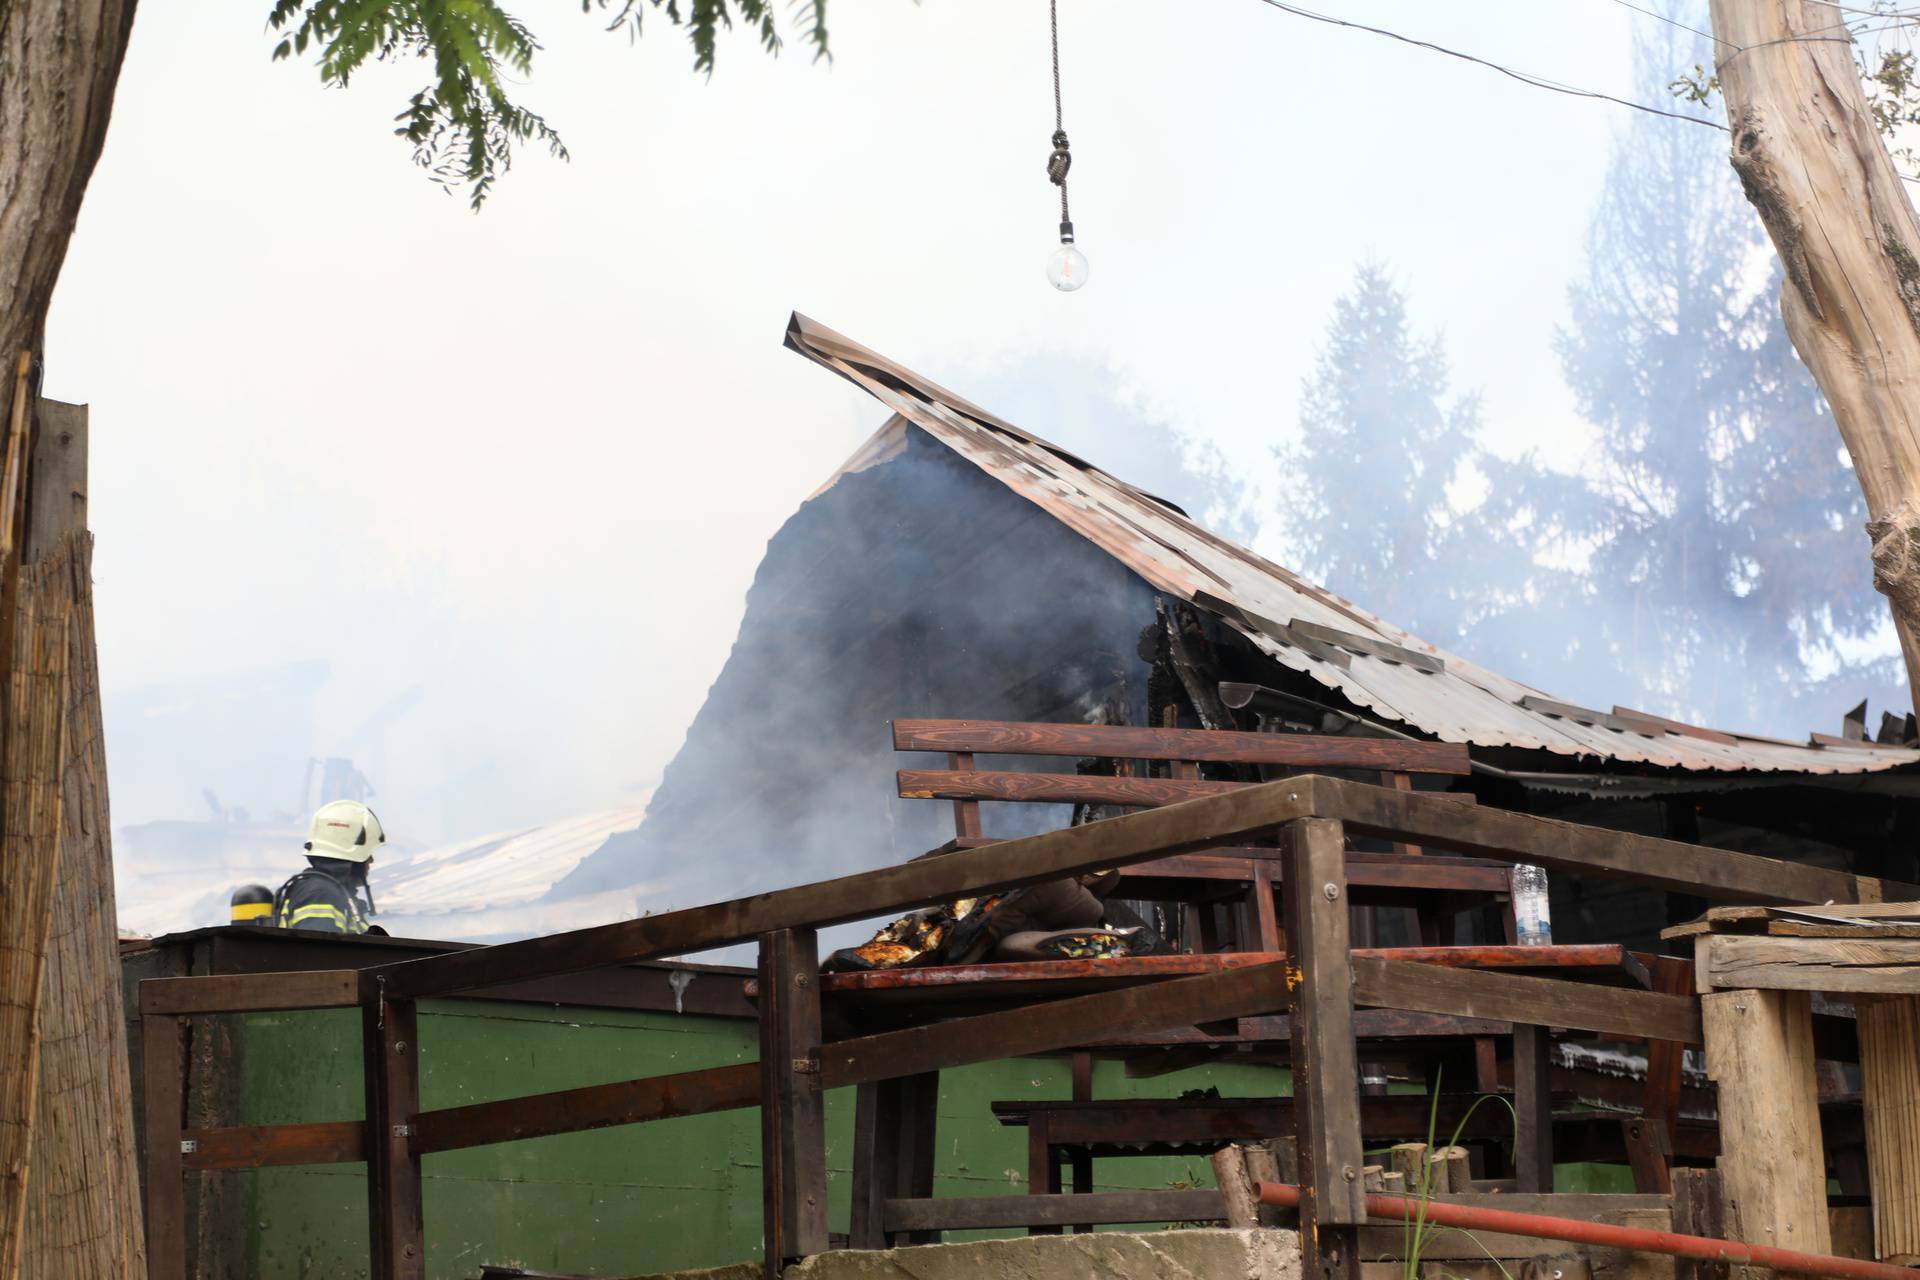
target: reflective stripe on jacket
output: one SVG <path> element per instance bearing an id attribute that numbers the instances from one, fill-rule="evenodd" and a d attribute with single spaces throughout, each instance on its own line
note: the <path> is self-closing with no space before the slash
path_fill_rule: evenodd
<path id="1" fill-rule="evenodd" d="M 369 926 L 358 904 L 344 885 L 323 871 L 310 868 L 291 877 L 276 894 L 273 906 L 274 923 L 282 928 L 355 934 L 365 934 Z"/>

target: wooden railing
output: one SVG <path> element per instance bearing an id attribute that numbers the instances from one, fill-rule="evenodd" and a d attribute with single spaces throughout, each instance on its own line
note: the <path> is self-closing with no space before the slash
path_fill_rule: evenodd
<path id="1" fill-rule="evenodd" d="M 1314 1190 L 1304 1213 L 1308 1274 L 1356 1274 L 1356 1231 L 1364 1222 L 1355 1007 L 1495 1020 L 1514 1025 L 1519 1191 L 1551 1190 L 1551 1130 L 1544 1028 L 1549 1025 L 1669 1044 L 1700 1043 L 1700 1013 L 1694 997 L 1351 954 L 1345 840 L 1356 833 L 1645 884 L 1731 903 L 1871 902 L 1920 891 L 1852 874 L 1451 802 L 1414 793 L 1306 775 L 986 847 L 741 899 L 572 932 L 354 971 L 151 979 L 142 983 L 149 1260 L 153 1280 L 185 1280 L 185 1172 L 366 1160 L 374 1280 L 420 1280 L 426 1273 L 420 1163 L 426 1155 L 502 1142 L 756 1106 L 761 1107 L 768 1272 L 827 1247 L 823 1092 L 836 1087 L 908 1081 L 951 1067 L 1095 1044 L 1122 1027 L 1135 1033 L 1286 1013 L 1290 1020 L 1301 1184 Z M 822 1040 L 816 932 L 818 928 L 1279 833 L 1288 958 L 832 1042 Z M 420 1109 L 417 1000 L 746 942 L 758 942 L 761 1061 L 449 1108 Z M 184 1020 L 204 1014 L 353 1007 L 362 1010 L 366 1121 L 184 1129 Z M 889 1196 L 885 1179 L 869 1189 L 872 1230 L 929 1217 L 917 1199 Z"/>

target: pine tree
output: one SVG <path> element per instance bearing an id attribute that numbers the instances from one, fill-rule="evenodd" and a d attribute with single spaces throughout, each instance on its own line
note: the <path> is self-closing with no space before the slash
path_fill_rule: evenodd
<path id="1" fill-rule="evenodd" d="M 1460 604 L 1447 551 L 1453 530 L 1447 491 L 1464 448 L 1480 431 L 1477 397 L 1449 395 L 1446 359 L 1439 339 L 1416 337 L 1408 319 L 1405 296 L 1379 263 L 1362 263 L 1348 292 L 1339 299 L 1315 370 L 1303 388 L 1299 442 L 1275 450 L 1281 465 L 1279 528 L 1284 541 L 1283 558 L 1338 593 L 1433 642 L 1452 645 L 1459 632 Z"/>
<path id="2" fill-rule="evenodd" d="M 1587 274 L 1571 290 L 1572 323 L 1557 344 L 1567 382 L 1597 437 L 1597 460 L 1584 491 L 1519 467 L 1504 476 L 1519 500 L 1553 512 L 1552 533 L 1592 550 L 1583 585 L 1589 643 L 1598 639 L 1626 691 L 1617 698 L 1739 727 L 1803 732 L 1811 721 L 1825 727 L 1869 684 L 1884 697 L 1897 671 L 1846 665 L 1839 646 L 1865 638 L 1885 617 L 1860 548 L 1864 506 L 1830 415 L 1812 378 L 1793 352 L 1774 305 L 1778 281 L 1761 227 L 1741 196 L 1716 134 L 1637 116 L 1619 137 L 1590 231 Z M 1710 60 L 1704 44 L 1668 25 L 1645 32 L 1635 53 L 1640 93 L 1658 94 L 1678 67 Z"/>

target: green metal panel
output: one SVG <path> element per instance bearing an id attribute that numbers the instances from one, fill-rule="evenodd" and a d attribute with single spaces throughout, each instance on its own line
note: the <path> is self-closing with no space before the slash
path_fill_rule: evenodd
<path id="1" fill-rule="evenodd" d="M 761 1232 L 758 1114 L 740 1111 L 429 1156 L 424 1167 L 429 1275 L 436 1280 L 476 1277 L 483 1261 L 540 1269 L 622 1275 L 730 1263 L 758 1255 Z M 755 1027 L 744 1021 L 656 1013 L 452 1000 L 421 1006 L 422 1103 L 430 1109 L 755 1059 Z M 343 1165 L 216 1175 L 244 1180 L 250 1273 L 264 1280 L 366 1275 L 367 1231 L 363 1165 Z M 243 1123 L 354 1119 L 362 1115 L 358 1014 L 351 1011 L 246 1016 L 239 1022 Z M 1021 1059 L 943 1073 L 936 1190 L 940 1195 L 1003 1194 L 1025 1190 L 1026 1130 L 998 1125 L 987 1106 L 993 1100 L 1067 1098 L 1071 1090 L 1065 1060 Z M 1210 1085 L 1229 1097 L 1285 1093 L 1286 1071 L 1261 1065 L 1218 1065 L 1129 1081 L 1118 1065 L 1102 1063 L 1095 1080 L 1098 1097 L 1171 1096 Z M 1095 1166 L 1101 1190 L 1212 1184 L 1206 1159 L 1111 1159 Z M 853 1092 L 841 1089 L 827 1099 L 830 1222 L 835 1231 L 847 1228 Z"/>

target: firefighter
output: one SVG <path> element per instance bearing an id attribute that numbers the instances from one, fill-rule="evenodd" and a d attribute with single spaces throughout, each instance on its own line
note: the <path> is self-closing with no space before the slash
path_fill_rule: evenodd
<path id="1" fill-rule="evenodd" d="M 369 933 L 374 907 L 368 883 L 368 873 L 378 846 L 384 842 L 384 834 L 376 815 L 363 803 L 339 799 L 322 806 L 313 816 L 309 839 L 305 846 L 310 867 L 292 876 L 273 897 L 273 918 L 278 927 L 359 935 Z"/>
<path id="2" fill-rule="evenodd" d="M 264 885 L 250 884 L 235 889 L 230 897 L 230 923 L 235 924 L 254 924 L 269 926 L 275 924 L 272 915 L 275 894 Z"/>

